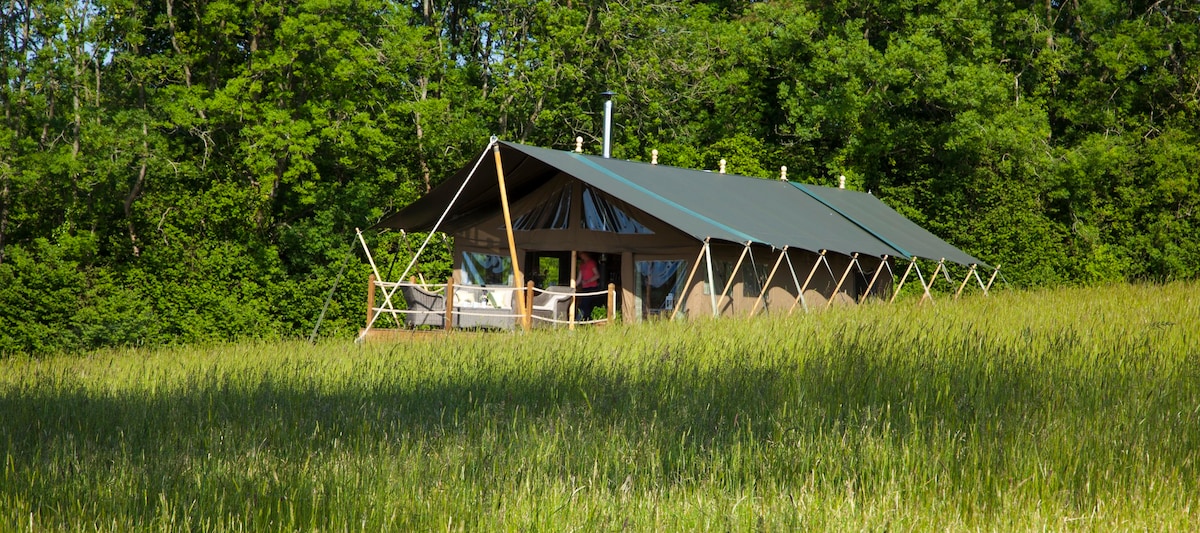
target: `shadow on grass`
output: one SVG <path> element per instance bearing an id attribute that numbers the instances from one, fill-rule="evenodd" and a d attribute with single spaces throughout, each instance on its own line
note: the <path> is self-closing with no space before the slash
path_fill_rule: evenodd
<path id="1" fill-rule="evenodd" d="M 1196 397 L 1195 374 L 1152 378 L 1102 369 L 1083 374 L 1066 365 L 1029 366 L 1026 354 L 982 342 L 971 357 L 891 355 L 868 342 L 847 335 L 816 357 L 793 358 L 784 349 L 728 351 L 718 365 L 702 364 L 687 352 L 700 346 L 686 344 L 649 355 L 637 365 L 607 366 L 587 356 L 561 358 L 534 369 L 508 366 L 405 381 L 400 385 L 363 371 L 361 382 L 332 387 L 307 385 L 302 371 L 243 377 L 210 372 L 158 393 L 105 392 L 70 386 L 0 390 L 0 446 L 8 463 L 2 492 L 53 514 L 102 489 L 106 479 L 127 481 L 110 496 L 124 514 L 149 518 L 162 511 L 158 493 L 214 499 L 213 486 L 187 482 L 187 476 L 215 476 L 220 499 L 306 502 L 304 516 L 323 512 L 304 490 L 315 474 L 300 467 L 319 457 L 348 453 L 351 468 L 365 469 L 388 454 L 410 454 L 389 468 L 419 470 L 431 478 L 457 461 L 468 485 L 505 490 L 518 469 L 533 465 L 545 478 L 594 477 L 598 464 L 605 484 L 614 489 L 635 474 L 642 485 L 667 485 L 719 473 L 731 486 L 773 480 L 783 485 L 806 483 L 815 474 L 831 486 L 884 480 L 888 468 L 907 467 L 900 448 L 969 485 L 973 470 L 986 469 L 996 485 L 1022 477 L 1020 456 L 1030 444 L 1070 447 L 1101 462 L 1059 482 L 1072 491 L 1094 483 L 1092 472 L 1125 468 L 1093 456 L 1118 439 L 1164 456 L 1195 460 L 1197 441 L 1192 431 L 1165 442 L 1159 437 L 1180 422 L 1195 424 L 1197 418 L 1179 419 Z M 1041 458 L 1063 468 L 1080 464 L 1063 454 Z M 1094 428 L 1095 434 L 1070 434 L 1077 428 Z M 884 451 L 863 451 L 867 441 Z M 1122 415 L 1142 420 L 1111 419 Z"/>

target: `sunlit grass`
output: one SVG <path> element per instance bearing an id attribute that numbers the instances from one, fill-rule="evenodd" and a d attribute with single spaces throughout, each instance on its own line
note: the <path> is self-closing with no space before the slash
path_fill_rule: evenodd
<path id="1" fill-rule="evenodd" d="M 1002 293 L 933 305 L 870 305 L 788 318 L 662 323 L 588 330 L 440 337 L 397 344 L 289 343 L 95 353 L 87 357 L 0 360 L 0 530 L 338 530 L 799 529 L 1195 529 L 1200 472 L 1200 285 L 1182 284 Z"/>

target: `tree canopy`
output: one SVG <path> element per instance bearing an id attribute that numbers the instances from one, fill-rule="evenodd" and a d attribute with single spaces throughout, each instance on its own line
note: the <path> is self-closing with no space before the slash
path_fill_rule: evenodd
<path id="1" fill-rule="evenodd" d="M 665 164 L 712 169 L 725 158 L 732 173 L 768 177 L 786 164 L 790 178 L 829 185 L 841 174 L 955 245 L 1003 267 L 1010 282 L 1027 285 L 1196 278 L 1200 262 L 1200 8 L 1194 2 L 907 0 L 621 2 L 433 0 L 399 3 L 375 0 L 2 0 L 0 27 L 0 354 L 308 334 L 337 273 L 345 266 L 351 280 L 364 279 L 368 267 L 351 250 L 354 232 L 419 197 L 478 153 L 489 136 L 567 150 L 580 135 L 598 152 L 602 90 L 615 91 L 615 157 L 646 160 L 656 148 Z M 362 290 L 348 289 L 336 293 L 324 332 L 342 336 L 361 321 Z M 408 259 L 411 235 L 371 235 L 383 265 Z"/>

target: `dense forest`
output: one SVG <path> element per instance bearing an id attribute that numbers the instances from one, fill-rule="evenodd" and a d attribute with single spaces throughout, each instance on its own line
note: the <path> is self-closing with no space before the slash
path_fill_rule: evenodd
<path id="1" fill-rule="evenodd" d="M 733 173 L 769 177 L 786 164 L 790 178 L 832 186 L 838 174 L 973 255 L 1001 265 L 1016 286 L 1196 278 L 1200 261 L 1200 5 L 1192 1 L 851 0 L 640 2 L 429 0 L 402 4 L 376 0 L 3 0 L 0 37 L 0 354 L 72 351 L 97 347 L 308 335 L 342 271 L 321 334 L 346 335 L 362 321 L 367 265 L 354 243 L 355 228 L 364 228 L 416 198 L 475 156 L 490 137 L 567 150 L 579 135 L 598 153 L 602 90 L 615 91 L 614 157 L 643 160 L 656 148 L 663 164 L 713 169 L 723 157 Z M 367 232 L 382 269 L 408 257 L 418 237 Z"/>

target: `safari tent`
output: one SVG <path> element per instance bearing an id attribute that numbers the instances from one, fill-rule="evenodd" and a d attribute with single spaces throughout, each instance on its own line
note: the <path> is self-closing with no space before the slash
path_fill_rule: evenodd
<path id="1" fill-rule="evenodd" d="M 476 160 L 417 201 L 380 222 L 376 227 L 417 232 L 443 232 L 453 238 L 454 279 L 433 286 L 407 282 L 412 262 L 398 281 L 374 280 L 367 331 L 382 312 L 407 325 L 512 327 L 589 321 L 573 310 L 583 297 L 601 298 L 600 307 L 630 322 L 653 317 L 674 318 L 792 312 L 871 298 L 889 299 L 910 276 L 921 283 L 926 293 L 949 263 L 966 267 L 956 294 L 972 279 L 988 291 L 978 269 L 991 267 L 931 234 L 867 193 L 786 181 L 786 176 L 772 180 L 609 158 L 493 140 Z M 573 286 L 580 251 L 598 258 L 602 279 L 610 289 L 601 294 L 584 295 Z M 927 281 L 916 259 L 932 260 L 937 266 Z"/>

